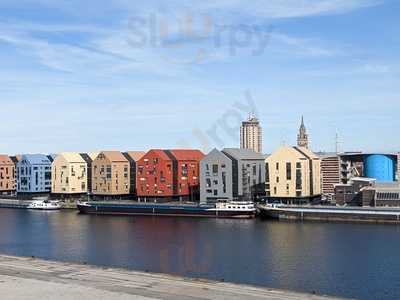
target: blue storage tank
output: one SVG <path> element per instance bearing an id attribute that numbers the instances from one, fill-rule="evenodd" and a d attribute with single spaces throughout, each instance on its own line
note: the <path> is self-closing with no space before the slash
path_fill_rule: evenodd
<path id="1" fill-rule="evenodd" d="M 389 155 L 377 154 L 367 155 L 364 162 L 365 176 L 370 178 L 374 178 L 378 181 L 385 182 L 391 182 L 395 181 L 395 170 L 396 162 L 395 158 Z"/>

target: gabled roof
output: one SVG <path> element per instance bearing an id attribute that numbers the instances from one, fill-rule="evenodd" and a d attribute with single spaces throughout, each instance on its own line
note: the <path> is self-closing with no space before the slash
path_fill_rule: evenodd
<path id="1" fill-rule="evenodd" d="M 112 162 L 128 162 L 128 161 L 121 152 L 117 151 L 102 151 L 101 154 L 104 154 L 106 158 L 110 160 Z"/>
<path id="2" fill-rule="evenodd" d="M 166 154 L 164 150 L 158 149 L 152 149 L 148 151 L 141 159 L 145 159 L 150 153 L 154 153 L 155 154 L 162 159 L 167 161 L 171 161 L 171 158 Z"/>
<path id="3" fill-rule="evenodd" d="M 205 155 L 199 150 L 191 150 L 179 149 L 176 149 L 168 151 L 174 156 L 176 160 L 182 160 L 180 161 L 194 160 L 199 161 L 204 158 Z"/>
<path id="4" fill-rule="evenodd" d="M 221 157 L 229 161 L 231 161 L 231 160 L 227 155 L 215 148 L 209 152 L 203 159 L 204 160 L 206 160 L 210 158 L 211 157 Z"/>
<path id="5" fill-rule="evenodd" d="M 222 150 L 222 152 L 236 159 L 241 160 L 265 160 L 265 156 L 262 154 L 249 149 L 230 148 L 226 148 Z"/>
<path id="6" fill-rule="evenodd" d="M 43 154 L 23 154 L 21 160 L 25 160 L 29 162 L 31 164 L 51 164 L 51 162 L 47 156 Z"/>
<path id="7" fill-rule="evenodd" d="M 141 151 L 128 151 L 126 152 L 125 152 L 129 157 L 135 161 L 137 161 L 141 159 L 146 153 L 147 152 Z"/>
<path id="8" fill-rule="evenodd" d="M 6 155 L 0 155 L 0 164 L 3 165 L 14 164 L 10 157 Z"/>
<path id="9" fill-rule="evenodd" d="M 73 152 L 62 152 L 64 153 L 60 153 L 56 158 L 61 157 L 65 159 L 68 163 L 85 163 L 85 161 L 79 153 Z"/>

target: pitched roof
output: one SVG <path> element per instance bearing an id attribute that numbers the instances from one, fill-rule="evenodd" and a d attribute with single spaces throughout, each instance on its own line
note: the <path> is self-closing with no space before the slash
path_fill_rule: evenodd
<path id="1" fill-rule="evenodd" d="M 26 154 L 22 155 L 22 160 L 25 160 L 29 162 L 31 164 L 48 164 L 50 165 L 51 163 L 49 159 L 46 155 L 42 154 Z"/>
<path id="2" fill-rule="evenodd" d="M 175 158 L 175 159 L 184 161 L 187 160 L 195 160 L 199 161 L 203 159 L 205 155 L 199 150 L 191 150 L 179 149 L 175 149 L 173 150 L 169 150 L 169 151 Z"/>
<path id="3" fill-rule="evenodd" d="M 265 156 L 262 154 L 249 149 L 230 148 L 226 148 L 222 150 L 222 152 L 235 158 L 235 159 L 248 160 L 265 160 Z"/>
<path id="4" fill-rule="evenodd" d="M 9 156 L 5 155 L 0 155 L 0 164 L 6 165 L 9 164 L 13 164 L 13 162 L 10 158 Z"/>
<path id="5" fill-rule="evenodd" d="M 171 159 L 165 152 L 164 150 L 158 149 L 152 149 L 148 151 L 141 159 L 143 159 L 148 155 L 151 153 L 154 153 L 162 159 L 168 161 L 172 160 Z"/>
<path id="6" fill-rule="evenodd" d="M 62 153 L 61 153 L 56 157 L 60 156 L 64 158 L 67 162 L 72 163 L 85 163 L 85 161 L 79 153 L 73 152 L 64 152 Z"/>
<path id="7" fill-rule="evenodd" d="M 128 162 L 128 161 L 121 152 L 117 151 L 102 151 L 101 153 L 105 155 L 110 161 L 115 162 Z"/>
<path id="8" fill-rule="evenodd" d="M 141 159 L 146 153 L 147 152 L 141 151 L 128 151 L 126 152 L 129 156 L 129 157 L 135 161 L 137 161 Z"/>

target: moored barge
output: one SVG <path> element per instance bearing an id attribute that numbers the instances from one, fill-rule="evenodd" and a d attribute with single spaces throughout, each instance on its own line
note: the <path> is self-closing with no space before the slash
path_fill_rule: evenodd
<path id="1" fill-rule="evenodd" d="M 256 214 L 256 209 L 254 203 L 248 202 L 230 202 L 218 203 L 211 205 L 185 204 L 179 203 L 147 203 L 131 202 L 127 203 L 119 202 L 82 202 L 77 205 L 79 212 L 85 214 L 108 215 L 132 215 L 155 216 L 168 216 L 191 217 L 229 218 L 254 218 Z"/>

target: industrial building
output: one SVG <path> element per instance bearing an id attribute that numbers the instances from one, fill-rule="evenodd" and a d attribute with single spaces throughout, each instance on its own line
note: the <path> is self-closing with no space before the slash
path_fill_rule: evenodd
<path id="1" fill-rule="evenodd" d="M 92 195 L 104 197 L 128 196 L 130 191 L 130 166 L 129 162 L 121 152 L 117 151 L 102 151 L 92 163 Z"/>
<path id="2" fill-rule="evenodd" d="M 282 146 L 266 159 L 266 194 L 268 201 L 277 201 L 288 204 L 295 204 L 308 203 L 314 201 L 320 200 L 321 196 L 321 159 L 315 154 L 308 149 L 303 147 L 298 147 Z"/>
<path id="3" fill-rule="evenodd" d="M 201 151 L 197 150 L 180 150 L 182 149 L 170 150 L 152 149 L 143 156 L 137 163 L 137 195 L 139 201 L 157 200 L 166 201 L 171 199 L 180 200 L 194 200 L 198 199 L 199 187 L 200 182 L 199 175 L 199 168 L 200 162 L 204 155 Z"/>
<path id="4" fill-rule="evenodd" d="M 335 197 L 337 205 L 372 207 L 400 207 L 400 182 L 381 182 L 371 178 L 353 178 L 348 184 L 340 184 L 335 187 Z"/>
<path id="5" fill-rule="evenodd" d="M 391 153 L 371 153 L 353 152 L 351 153 L 347 152 L 339 154 L 340 160 L 341 183 L 346 183 L 354 177 L 361 177 L 374 178 L 379 182 L 393 182 L 398 180 L 400 172 L 399 165 L 399 155 Z"/>
<path id="6" fill-rule="evenodd" d="M 17 189 L 17 193 L 50 193 L 51 189 L 51 163 L 49 159 L 46 155 L 40 154 L 24 154 L 18 162 L 16 168 Z"/>
<path id="7" fill-rule="evenodd" d="M 87 163 L 79 153 L 68 152 L 64 152 L 56 156 L 52 163 L 52 186 L 51 190 L 52 194 L 63 196 L 69 196 L 73 195 L 86 194 L 88 191 L 88 180 Z"/>
<path id="8" fill-rule="evenodd" d="M 5 155 L 0 155 L 0 195 L 9 194 L 10 194 L 14 193 L 16 189 L 15 166 L 14 162 L 13 162 L 9 156 Z"/>

